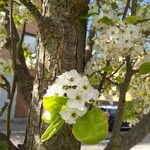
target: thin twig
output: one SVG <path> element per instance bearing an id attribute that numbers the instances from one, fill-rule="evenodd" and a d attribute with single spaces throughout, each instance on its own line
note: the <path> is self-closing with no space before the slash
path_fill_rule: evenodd
<path id="1" fill-rule="evenodd" d="M 126 62 L 122 62 L 118 68 L 107 78 L 109 78 L 113 77 L 120 69 L 125 63 Z"/>
<path id="2" fill-rule="evenodd" d="M 105 78 L 107 74 L 107 71 L 103 71 L 105 72 L 103 73 L 101 81 L 98 87 L 99 92 L 101 93 L 102 89 L 103 86 L 105 82 Z M 110 65 L 110 61 L 107 61 L 106 63 L 106 67 L 108 67 Z"/>
<path id="3" fill-rule="evenodd" d="M 138 20 L 136 24 L 142 23 L 150 20 L 150 18 L 146 18 L 148 19 Z"/>
<path id="4" fill-rule="evenodd" d="M 112 81 L 110 78 L 106 77 L 104 78 L 112 84 L 118 86 L 116 87 L 120 87 L 120 84 L 117 82 Z"/>
<path id="5" fill-rule="evenodd" d="M 8 102 L 5 102 L 1 109 L 0 110 L 0 118 L 2 116 L 7 108 L 8 104 Z"/>

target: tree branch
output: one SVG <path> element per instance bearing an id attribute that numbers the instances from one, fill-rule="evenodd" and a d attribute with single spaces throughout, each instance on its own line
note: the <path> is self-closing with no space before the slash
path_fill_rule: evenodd
<path id="1" fill-rule="evenodd" d="M 107 74 L 107 71 L 103 71 L 105 72 L 103 73 L 101 81 L 98 87 L 99 92 L 101 93 L 102 89 L 103 86 L 105 82 L 105 78 Z M 110 61 L 107 61 L 106 63 L 106 67 L 108 67 L 110 65 Z"/>
<path id="2" fill-rule="evenodd" d="M 122 147 L 121 144 L 121 139 L 120 130 L 122 123 L 122 117 L 124 112 L 125 100 L 126 93 L 133 74 L 132 70 L 132 66 L 131 61 L 129 56 L 127 56 L 126 59 L 126 71 L 127 69 L 125 76 L 124 82 L 120 85 L 119 98 L 118 106 L 117 115 L 115 121 L 113 130 L 112 137 L 111 141 L 110 141 L 105 149 L 106 150 L 110 150 L 110 149 L 114 150 L 115 148 L 119 148 L 118 149 Z"/>
<path id="3" fill-rule="evenodd" d="M 35 5 L 29 0 L 20 0 L 21 3 L 26 6 L 26 7 L 34 17 L 36 20 L 38 22 L 42 16 L 42 15 L 36 6 L 37 5 Z"/>
<path id="4" fill-rule="evenodd" d="M 122 17 L 122 20 L 125 19 L 126 15 L 127 15 L 128 9 L 130 6 L 130 1 L 132 0 L 127 0 L 126 6 Z"/>
<path id="5" fill-rule="evenodd" d="M 138 19 L 137 24 L 140 23 L 142 23 L 150 20 L 150 18 L 146 18 L 148 19 L 139 20 Z"/>
<path id="6" fill-rule="evenodd" d="M 109 77 L 105 77 L 106 80 L 112 84 L 118 86 L 116 87 L 120 87 L 120 84 L 111 80 Z"/>
<path id="7" fill-rule="evenodd" d="M 13 7 L 11 4 L 11 9 L 10 13 L 7 9 L 5 9 L 6 15 L 6 19 L 8 23 L 6 24 L 5 28 L 7 32 L 7 35 L 9 38 L 7 45 L 7 49 L 11 52 L 11 57 L 13 69 L 15 74 L 16 74 L 17 78 L 18 85 L 20 86 L 23 92 L 25 99 L 25 103 L 27 108 L 29 108 L 31 100 L 32 83 L 32 79 L 29 72 L 27 67 L 25 63 L 24 53 L 23 51 L 22 44 L 24 35 L 21 35 L 21 40 L 20 38 L 16 27 L 14 22 L 13 15 Z M 25 26 L 24 26 L 22 34 L 25 30 Z"/>
<path id="8" fill-rule="evenodd" d="M 120 66 L 107 78 L 110 78 L 114 76 L 120 69 L 125 63 L 126 62 L 122 62 L 122 64 L 120 64 Z"/>
<path id="9" fill-rule="evenodd" d="M 0 110 L 0 117 L 1 117 L 7 108 L 8 104 L 8 102 L 5 102 L 5 103 L 1 109 Z"/>

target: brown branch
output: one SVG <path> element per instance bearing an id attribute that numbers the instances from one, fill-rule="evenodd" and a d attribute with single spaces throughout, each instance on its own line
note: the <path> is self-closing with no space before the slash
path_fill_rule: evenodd
<path id="1" fill-rule="evenodd" d="M 121 148 L 121 141 L 120 130 L 122 123 L 122 117 L 124 112 L 125 100 L 126 93 L 133 74 L 132 70 L 132 66 L 131 61 L 129 56 L 127 56 L 126 59 L 126 67 L 127 71 L 126 72 L 124 81 L 120 86 L 120 91 L 118 106 L 117 115 L 115 121 L 113 130 L 112 137 L 111 141 L 110 141 L 105 149 L 106 150 L 110 150 L 108 149 L 112 148 L 112 150 L 116 147 L 119 148 Z M 117 141 L 119 142 L 116 142 Z"/>
<path id="2" fill-rule="evenodd" d="M 8 49 L 11 53 L 12 66 L 14 71 L 14 73 L 17 77 L 18 86 L 20 86 L 23 92 L 23 94 L 25 98 L 24 100 L 25 100 L 26 107 L 29 107 L 30 105 L 31 100 L 32 82 L 32 77 L 31 77 L 27 67 L 25 63 L 24 53 L 22 48 L 22 44 L 24 35 L 23 34 L 21 35 L 21 39 L 20 39 L 16 26 L 14 22 L 13 13 L 13 6 L 11 6 L 11 9 L 12 11 L 5 10 L 6 14 L 6 18 L 8 23 L 7 23 L 5 27 L 7 32 L 8 37 L 10 37 L 8 43 Z M 24 26 L 22 34 L 23 33 L 24 33 L 25 29 L 25 24 Z"/>
<path id="3" fill-rule="evenodd" d="M 122 17 L 122 20 L 124 20 L 127 14 L 128 10 L 130 6 L 130 1 L 132 0 L 127 0 L 126 6 Z"/>
<path id="4" fill-rule="evenodd" d="M 8 98 L 10 102 L 9 103 L 7 109 L 7 113 L 6 126 L 7 138 L 10 138 L 11 132 L 11 116 L 12 106 L 14 98 L 15 90 L 16 92 L 16 88 L 17 78 L 15 73 L 13 80 L 12 87 L 12 88 L 10 92 L 9 94 L 8 92 Z"/>
<path id="5" fill-rule="evenodd" d="M 126 62 L 122 62 L 118 68 L 107 78 L 109 78 L 113 77 L 120 69 L 125 63 Z"/>
<path id="6" fill-rule="evenodd" d="M 8 104 L 8 102 L 5 102 L 5 103 L 0 110 L 0 117 L 1 117 L 7 108 Z"/>
<path id="7" fill-rule="evenodd" d="M 10 17 L 9 19 L 10 12 L 6 9 L 2 10 L 5 12 L 5 18 L 7 22 L 5 25 L 5 28 L 7 36 L 6 39 L 7 37 L 7 41 L 4 47 L 9 50 L 12 48 L 10 48 L 11 46 L 10 31 Z M 13 32 L 13 34 L 14 32 L 13 37 L 17 44 L 17 40 L 18 42 L 20 38 L 19 39 L 19 35 L 15 24 L 13 19 L 12 18 L 12 22 L 11 25 L 12 23 Z M 5 6 L 8 7 L 8 6 L 9 5 Z"/>
<path id="8" fill-rule="evenodd" d="M 120 87 L 120 84 L 117 82 L 112 81 L 109 77 L 105 77 L 106 80 L 112 84 L 118 86 L 116 87 Z"/>
<path id="9" fill-rule="evenodd" d="M 34 4 L 29 0 L 20 0 L 21 3 L 26 6 L 26 7 L 34 17 L 36 20 L 38 22 L 42 16 L 42 15 L 38 9 L 35 4 Z"/>
<path id="10" fill-rule="evenodd" d="M 98 87 L 99 92 L 101 93 L 102 89 L 103 86 L 105 82 L 105 78 L 107 74 L 107 71 L 103 71 L 105 72 L 103 73 L 101 81 Z M 110 61 L 107 61 L 106 63 L 106 67 L 108 67 L 110 65 Z"/>
<path id="11" fill-rule="evenodd" d="M 133 74 L 139 73 L 139 69 L 135 69 L 137 70 L 133 70 Z"/>
<path id="12" fill-rule="evenodd" d="M 150 20 L 150 18 L 146 18 L 148 19 L 139 20 L 138 19 L 137 24 L 140 23 L 142 23 Z"/>

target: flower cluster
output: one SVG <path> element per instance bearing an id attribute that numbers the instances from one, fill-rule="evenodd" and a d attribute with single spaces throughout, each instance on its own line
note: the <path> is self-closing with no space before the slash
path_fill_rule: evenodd
<path id="1" fill-rule="evenodd" d="M 85 67 L 85 71 L 84 69 L 85 74 L 89 76 L 96 72 L 100 71 L 102 68 L 102 66 L 103 68 L 105 64 L 105 60 L 103 58 L 99 59 L 101 58 L 92 57 L 87 63 Z"/>
<path id="2" fill-rule="evenodd" d="M 137 25 L 129 24 L 126 25 L 125 23 L 121 22 L 114 26 L 108 26 L 103 29 L 97 36 L 95 40 L 95 48 L 103 52 L 103 57 L 107 60 L 117 59 L 121 56 L 122 57 L 126 57 L 127 55 L 131 55 L 132 58 L 136 58 L 140 55 L 144 53 L 145 49 L 145 45 L 146 41 L 144 35 L 141 30 Z"/>
<path id="3" fill-rule="evenodd" d="M 5 25 L 7 22 L 5 19 L 5 12 L 0 12 L 0 48 L 3 47 L 6 42 L 6 34 Z"/>
<path id="4" fill-rule="evenodd" d="M 71 71 L 63 73 L 63 74 L 58 76 L 53 85 L 49 86 L 46 93 L 44 97 L 52 96 L 56 95 L 60 96 L 64 96 L 68 97 L 67 103 L 66 105 L 60 112 L 61 117 L 68 123 L 71 124 L 76 123 L 76 121 L 77 119 L 85 114 L 87 110 L 86 105 L 86 103 L 88 103 L 92 100 L 97 100 L 99 95 L 99 94 L 98 90 L 94 89 L 90 84 L 88 79 L 86 76 L 82 76 L 75 70 L 71 70 Z"/>
<path id="5" fill-rule="evenodd" d="M 123 57 L 123 58 L 127 56 L 127 55 L 131 55 L 131 58 L 136 59 L 139 55 L 143 55 L 144 53 L 147 49 L 146 44 L 147 40 L 144 33 L 148 30 L 149 26 L 149 22 L 143 22 L 136 24 L 135 23 L 131 21 L 134 17 L 138 20 L 139 19 L 144 19 L 148 18 L 149 10 L 145 7 L 144 6 L 140 9 L 137 10 L 138 16 L 134 16 L 133 18 L 129 18 L 133 16 L 130 16 L 130 10 L 127 14 L 127 18 L 131 19 L 126 19 L 122 20 L 122 19 L 123 12 L 120 11 L 125 9 L 124 8 L 125 6 L 124 1 L 118 1 L 110 0 L 108 1 L 99 1 L 101 2 L 94 1 L 89 4 L 89 14 L 94 14 L 93 18 L 93 22 L 92 26 L 96 29 L 97 29 L 96 35 L 94 39 L 95 43 L 94 48 L 96 51 L 100 51 L 102 53 L 102 57 L 106 60 L 112 60 L 119 61 L 118 58 Z"/>
<path id="6" fill-rule="evenodd" d="M 145 75 L 144 75 L 140 77 L 134 76 L 131 82 L 131 86 L 128 92 L 127 93 L 128 98 L 130 98 L 127 100 L 131 100 L 133 103 L 134 108 L 131 110 L 129 111 L 134 111 L 136 115 L 134 116 L 133 116 L 127 120 L 130 124 L 134 124 L 138 122 L 139 118 L 144 114 L 148 114 L 150 111 L 150 77 Z M 142 85 L 141 83 L 142 81 Z"/>

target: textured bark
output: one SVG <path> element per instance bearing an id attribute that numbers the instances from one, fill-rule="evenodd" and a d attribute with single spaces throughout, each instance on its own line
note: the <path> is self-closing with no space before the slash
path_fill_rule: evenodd
<path id="1" fill-rule="evenodd" d="M 46 90 L 48 85 L 53 83 L 57 75 L 69 70 L 73 69 L 77 69 L 81 73 L 83 72 L 85 64 L 85 47 L 86 21 L 79 18 L 87 13 L 87 0 L 67 0 L 69 1 L 63 0 L 52 0 L 47 2 L 48 3 L 43 2 L 43 15 L 38 22 L 39 31 L 38 36 L 38 44 L 39 42 L 38 51 L 38 72 L 34 83 L 33 92 L 33 97 L 32 102 L 30 108 L 30 112 L 28 111 L 29 118 L 28 122 L 26 139 L 25 140 L 24 149 L 29 150 L 37 149 L 38 150 L 80 150 L 80 143 L 73 136 L 71 132 L 71 127 L 65 124 L 58 134 L 56 134 L 53 138 L 41 145 L 36 144 L 39 142 L 41 135 L 45 129 L 45 125 L 42 123 L 41 119 L 42 107 L 41 105 L 42 97 Z"/>

